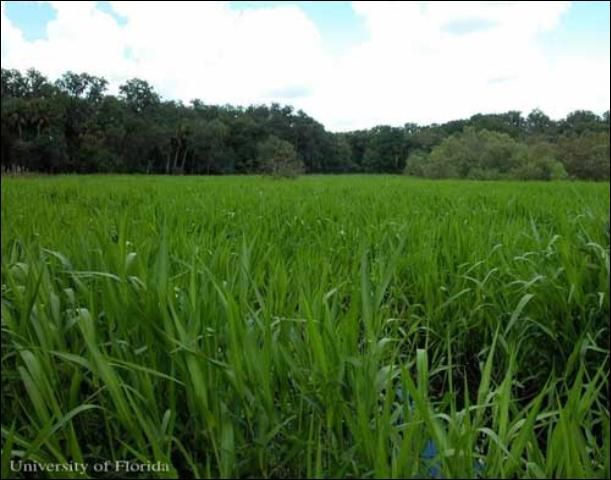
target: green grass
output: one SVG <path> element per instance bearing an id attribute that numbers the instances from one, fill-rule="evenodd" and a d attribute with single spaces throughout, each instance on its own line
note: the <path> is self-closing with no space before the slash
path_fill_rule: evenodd
<path id="1" fill-rule="evenodd" d="M 169 477 L 415 477 L 432 474 L 447 477 L 570 477 L 609 478 L 609 186 L 604 184 L 429 181 L 384 176 L 306 177 L 290 182 L 249 177 L 197 178 L 98 176 L 2 179 L 2 478 L 14 476 L 9 460 L 25 459 L 44 463 L 126 461 L 168 463 L 170 471 L 152 474 Z M 64 472 L 45 476 L 83 478 L 78 473 Z M 434 443 L 434 459 L 423 453 Z M 119 476 L 89 471 L 88 476 Z"/>

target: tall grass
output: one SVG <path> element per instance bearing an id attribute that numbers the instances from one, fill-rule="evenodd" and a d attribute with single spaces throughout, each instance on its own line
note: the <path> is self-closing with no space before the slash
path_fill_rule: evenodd
<path id="1" fill-rule="evenodd" d="M 398 477 L 609 478 L 609 186 L 601 184 L 573 183 L 430 182 L 394 177 L 309 177 L 283 182 L 257 178 L 111 177 L 2 179 L 2 478 L 23 475 L 11 471 L 11 459 L 54 463 L 126 460 L 169 464 L 162 477 Z M 46 476 L 83 478 L 79 473 L 63 472 Z"/>

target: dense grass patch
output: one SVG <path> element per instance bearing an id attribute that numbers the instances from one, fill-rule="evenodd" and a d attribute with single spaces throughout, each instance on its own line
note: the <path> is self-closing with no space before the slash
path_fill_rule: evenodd
<path id="1" fill-rule="evenodd" d="M 21 475 L 11 471 L 11 458 L 45 463 L 127 461 L 169 464 L 168 477 L 478 477 L 609 477 L 609 186 L 604 184 L 428 181 L 386 176 L 308 177 L 287 181 L 253 178 L 108 177 L 3 178 L 2 188 L 2 476 Z M 118 476 L 118 472 L 93 473 L 88 476 Z M 83 478 L 78 473 L 47 474 Z"/>

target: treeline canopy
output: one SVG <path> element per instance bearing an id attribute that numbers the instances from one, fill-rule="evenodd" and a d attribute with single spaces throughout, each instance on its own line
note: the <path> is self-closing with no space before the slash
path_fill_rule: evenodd
<path id="1" fill-rule="evenodd" d="M 106 79 L 88 74 L 67 72 L 53 83 L 34 68 L 25 72 L 1 69 L 1 109 L 2 170 L 85 173 L 106 172 L 217 174 L 261 172 L 268 168 L 261 154 L 272 137 L 291 144 L 298 160 L 307 173 L 344 173 L 348 172 L 403 173 L 440 178 L 526 178 L 547 179 L 560 178 L 609 179 L 609 112 L 599 116 L 589 111 L 576 111 L 556 122 L 537 109 L 526 116 L 516 111 L 499 114 L 477 114 L 468 119 L 424 126 L 408 123 L 401 127 L 382 126 L 345 133 L 328 132 L 321 124 L 301 111 L 277 104 L 244 107 L 209 105 L 194 99 L 188 106 L 180 102 L 163 100 L 146 80 L 132 79 L 121 85 L 117 96 L 108 94 Z"/>

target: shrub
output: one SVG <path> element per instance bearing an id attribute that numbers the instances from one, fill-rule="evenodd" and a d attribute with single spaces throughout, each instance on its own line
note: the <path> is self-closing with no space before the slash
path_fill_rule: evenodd
<path id="1" fill-rule="evenodd" d="M 260 169 L 263 174 L 269 175 L 275 177 L 295 178 L 300 174 L 304 172 L 304 166 L 302 161 L 298 158 L 297 153 L 292 144 L 277 137 L 272 135 L 258 145 L 258 154 Z"/>

